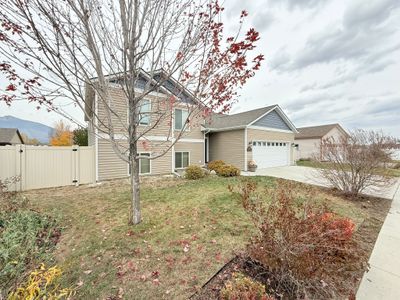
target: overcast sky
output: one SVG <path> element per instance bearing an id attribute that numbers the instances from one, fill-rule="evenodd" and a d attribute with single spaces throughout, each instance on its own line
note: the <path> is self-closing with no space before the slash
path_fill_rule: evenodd
<path id="1" fill-rule="evenodd" d="M 225 0 L 226 25 L 228 30 L 237 24 L 241 9 L 246 9 L 249 13 L 247 27 L 254 27 L 262 34 L 256 51 L 264 54 L 266 59 L 257 75 L 242 89 L 239 103 L 235 105 L 232 112 L 239 112 L 273 104 L 279 104 L 297 127 L 333 123 L 340 123 L 346 128 L 382 129 L 387 133 L 400 137 L 400 0 L 262 0 L 255 1 Z M 20 102 L 9 108 L 0 103 L 0 115 L 11 115 L 51 125 L 60 118 L 56 113 L 48 113 L 44 110 L 36 111 L 34 105 Z M 65 109 L 83 122 L 83 115 L 70 104 L 66 103 Z"/>

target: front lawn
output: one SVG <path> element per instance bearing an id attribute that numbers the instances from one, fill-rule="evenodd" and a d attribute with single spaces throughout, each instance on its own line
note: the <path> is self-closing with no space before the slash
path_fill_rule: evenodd
<path id="1" fill-rule="evenodd" d="M 300 160 L 296 162 L 297 166 L 302 166 L 316 168 L 329 168 L 331 167 L 331 163 L 327 162 L 319 162 L 312 160 Z M 400 177 L 400 169 L 390 168 L 387 169 L 389 177 L 390 176 L 397 177 Z M 378 174 L 384 170 L 382 169 L 377 169 L 375 174 Z"/>
<path id="2" fill-rule="evenodd" d="M 143 222 L 137 226 L 128 226 L 129 187 L 126 181 L 115 181 L 92 187 L 70 187 L 33 191 L 25 193 L 34 208 L 47 214 L 58 216 L 64 228 L 54 255 L 63 271 L 63 286 L 77 286 L 77 298 L 88 299 L 114 299 L 121 297 L 128 299 L 180 299 L 187 298 L 197 290 L 245 245 L 254 229 L 243 209 L 233 198 L 228 190 L 228 185 L 236 185 L 240 178 L 228 178 L 210 177 L 196 181 L 189 181 L 178 179 L 167 179 L 157 180 L 149 177 L 143 184 L 142 193 Z M 364 198 L 356 202 L 341 198 L 324 189 L 315 188 L 318 192 L 318 201 L 324 201 L 339 214 L 350 217 L 358 226 L 357 237 L 370 253 L 390 205 L 390 201 Z M 275 184 L 275 179 L 258 176 L 259 186 Z"/>

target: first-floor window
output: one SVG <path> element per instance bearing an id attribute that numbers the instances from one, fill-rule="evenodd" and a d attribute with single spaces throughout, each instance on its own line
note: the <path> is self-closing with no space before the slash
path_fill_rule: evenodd
<path id="1" fill-rule="evenodd" d="M 189 164 L 189 152 L 175 152 L 175 168 L 179 169 L 180 168 L 186 168 Z"/>
<path id="2" fill-rule="evenodd" d="M 139 174 L 150 174 L 151 172 L 150 163 L 150 159 L 146 158 L 143 157 L 143 156 L 150 157 L 150 153 L 141 153 L 138 155 L 144 158 L 142 158 L 139 159 Z"/>

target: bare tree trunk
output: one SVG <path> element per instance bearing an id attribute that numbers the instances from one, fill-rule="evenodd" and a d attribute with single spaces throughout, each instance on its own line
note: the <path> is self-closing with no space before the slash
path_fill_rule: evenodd
<path id="1" fill-rule="evenodd" d="M 131 207 L 129 219 L 129 224 L 131 225 L 135 225 L 140 223 L 141 221 L 140 198 L 140 188 L 139 165 L 139 159 L 138 159 L 136 154 L 134 154 L 134 159 L 132 159 L 131 164 L 131 173 L 130 177 L 131 185 Z M 136 152 L 138 151 L 133 151 Z"/>

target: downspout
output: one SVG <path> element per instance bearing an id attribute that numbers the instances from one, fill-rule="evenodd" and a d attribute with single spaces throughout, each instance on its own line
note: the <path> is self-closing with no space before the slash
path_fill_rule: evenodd
<path id="1" fill-rule="evenodd" d="M 206 166 L 206 155 L 207 157 L 208 162 L 210 160 L 209 153 L 209 146 L 210 140 L 208 137 L 207 147 L 204 147 L 204 153 L 203 157 L 204 161 L 204 166 Z M 205 129 L 203 133 L 204 139 L 204 141 L 203 146 L 205 146 L 206 140 L 206 136 L 210 131 L 211 130 L 207 129 L 206 130 Z"/>

